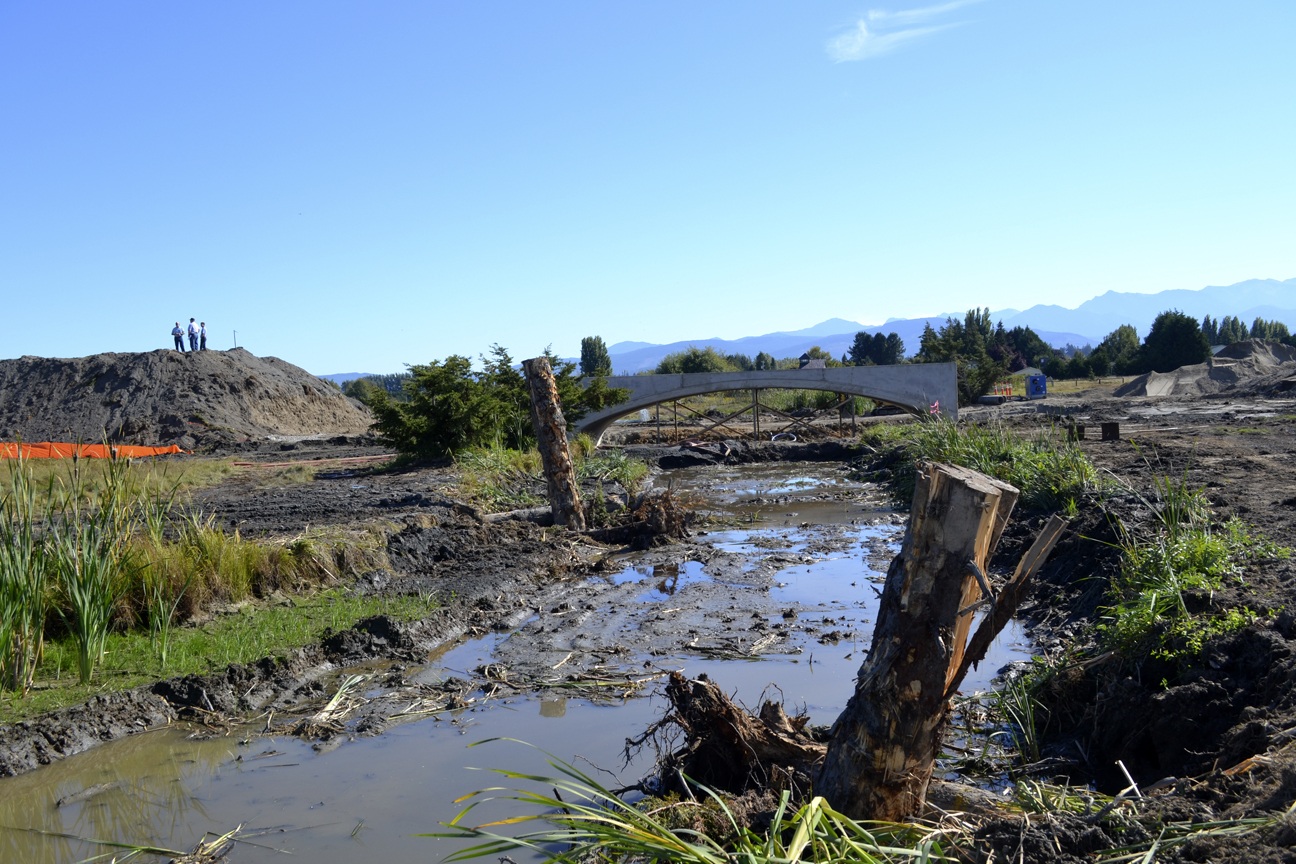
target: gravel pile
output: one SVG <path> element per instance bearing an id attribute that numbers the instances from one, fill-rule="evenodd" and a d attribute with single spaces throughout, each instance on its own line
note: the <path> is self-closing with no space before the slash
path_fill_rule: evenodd
<path id="1" fill-rule="evenodd" d="M 361 435 L 373 421 L 366 407 L 344 396 L 336 386 L 276 357 L 256 357 L 240 347 L 229 351 L 178 352 L 164 349 L 145 353 L 109 353 L 71 359 L 31 357 L 0 361 L 0 440 L 98 442 L 148 445 L 177 444 L 188 450 L 201 450 L 277 436 Z"/>

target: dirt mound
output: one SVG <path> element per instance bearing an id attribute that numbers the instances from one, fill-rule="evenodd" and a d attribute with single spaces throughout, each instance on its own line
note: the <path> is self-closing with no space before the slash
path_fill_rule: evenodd
<path id="1" fill-rule="evenodd" d="M 1248 340 L 1230 345 L 1222 349 L 1215 355 L 1217 359 L 1241 359 L 1255 358 L 1258 365 L 1271 367 L 1286 363 L 1296 362 L 1296 347 L 1279 342 L 1260 340 Z"/>
<path id="2" fill-rule="evenodd" d="M 366 432 L 372 421 L 366 408 L 342 395 L 336 387 L 283 360 L 272 357 L 259 358 L 243 349 L 183 353 L 163 349 L 145 353 L 109 353 L 70 359 L 30 357 L 0 361 L 0 440 L 98 442 L 151 445 L 175 443 L 186 449 L 206 449 L 220 445 L 275 436 L 358 435 Z"/>
<path id="3" fill-rule="evenodd" d="M 1124 397 L 1179 397 L 1232 393 L 1258 395 L 1289 390 L 1296 379 L 1296 348 L 1281 343 L 1258 340 L 1249 340 L 1228 346 L 1206 362 L 1182 367 L 1166 373 L 1151 372 L 1134 379 L 1116 390 L 1114 395 Z"/>

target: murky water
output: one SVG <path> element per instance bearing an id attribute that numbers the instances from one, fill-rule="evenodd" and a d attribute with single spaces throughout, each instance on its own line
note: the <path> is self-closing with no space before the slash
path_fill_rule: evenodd
<path id="1" fill-rule="evenodd" d="M 66 864 L 113 851 L 94 840 L 188 850 L 206 834 L 218 836 L 241 825 L 243 838 L 228 861 L 282 862 L 286 853 L 319 864 L 362 861 L 435 862 L 456 848 L 451 841 L 415 836 L 437 830 L 458 811 L 453 799 L 476 789 L 508 783 L 483 769 L 500 767 L 553 776 L 548 754 L 576 765 L 609 787 L 630 786 L 651 768 L 642 757 L 626 767 L 620 760 L 626 737 L 643 731 L 664 710 L 660 696 L 646 696 L 611 705 L 576 699 L 522 697 L 484 702 L 320 750 L 293 737 L 261 737 L 247 732 L 206 740 L 191 738 L 184 729 L 163 730 L 112 743 L 26 776 L 0 781 L 0 862 Z M 810 714 L 813 723 L 830 723 L 841 710 L 864 655 L 885 564 L 900 540 L 900 520 L 872 490 L 846 481 L 834 466 L 766 466 L 669 477 L 675 488 L 692 488 L 735 526 L 711 533 L 706 540 L 722 551 L 773 557 L 780 562 L 772 597 L 815 624 L 778 653 L 758 660 L 700 656 L 682 649 L 671 656 L 653 658 L 654 666 L 709 674 L 739 701 L 753 708 L 768 694 Z M 695 583 L 711 579 L 700 562 L 647 565 L 630 559 L 614 581 L 642 585 L 639 602 L 664 604 Z M 410 677 L 430 681 L 487 663 L 506 634 L 492 634 L 442 651 Z M 1020 631 L 1009 627 L 964 690 L 981 689 L 1004 663 L 1027 656 L 1029 647 Z M 494 738 L 514 738 L 533 746 L 501 741 L 471 746 Z"/>

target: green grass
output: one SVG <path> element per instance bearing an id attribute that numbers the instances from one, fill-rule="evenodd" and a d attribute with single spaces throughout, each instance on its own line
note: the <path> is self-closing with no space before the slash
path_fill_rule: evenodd
<path id="1" fill-rule="evenodd" d="M 958 424 L 944 420 L 900 424 L 881 424 L 868 427 L 861 440 L 867 445 L 900 448 L 902 465 L 894 474 L 891 489 L 896 499 L 907 504 L 913 497 L 916 464 L 926 461 L 950 463 L 973 469 L 1012 485 L 1020 491 L 1019 506 L 1030 511 L 1073 511 L 1085 494 L 1100 487 L 1100 480 L 1096 469 L 1075 443 L 1067 441 L 1061 429 L 1049 429 L 1023 437 L 996 423 L 980 425 Z"/>
<path id="2" fill-rule="evenodd" d="M 1244 568 L 1249 562 L 1290 557 L 1290 551 L 1260 537 L 1235 517 L 1220 525 L 1175 523 L 1176 527 L 1141 542 L 1127 540 L 1123 548 L 1121 572 L 1109 591 L 1110 604 L 1103 610 L 1098 632 L 1108 646 L 1131 658 L 1148 655 L 1166 660 L 1186 660 L 1198 655 L 1209 638 L 1244 628 L 1259 616 L 1248 607 L 1214 610 L 1211 597 L 1230 580 L 1241 580 Z"/>
<path id="3" fill-rule="evenodd" d="M 545 860 L 573 864 L 594 861 L 667 861 L 685 864 L 787 864 L 800 861 L 878 863 L 950 861 L 941 851 L 948 832 L 921 825 L 856 821 L 838 812 L 817 796 L 794 808 L 788 792 L 783 792 L 767 829 L 756 831 L 742 823 L 723 797 L 703 786 L 692 787 L 702 803 L 650 799 L 631 805 L 570 764 L 551 758 L 548 763 L 560 776 L 546 777 L 499 769 L 494 771 L 508 780 L 536 783 L 551 791 L 493 788 L 480 790 L 457 799 L 468 804 L 443 831 L 428 836 L 481 841 L 448 857 L 447 862 L 486 858 L 508 860 L 507 853 L 519 850 L 542 854 Z M 680 820 L 670 811 L 703 805 L 720 814 L 722 830 L 710 832 L 672 825 Z M 495 800 L 511 801 L 528 811 L 512 817 L 471 827 L 467 820 L 477 806 Z M 521 825 L 540 825 L 539 829 L 515 835 L 498 832 Z"/>
<path id="4" fill-rule="evenodd" d="M 535 486 L 540 479 L 542 469 L 540 456 L 537 450 L 520 451 L 496 447 L 492 448 L 476 448 L 462 452 L 454 458 L 459 474 L 459 490 L 462 496 L 492 511 L 511 510 L 543 505 L 546 499 L 542 493 L 537 493 Z"/>
<path id="5" fill-rule="evenodd" d="M 78 682 L 76 647 L 67 636 L 46 642 L 44 656 L 36 671 L 34 688 L 25 699 L 13 694 L 0 694 L 0 723 L 12 723 L 61 707 L 81 703 L 95 695 L 145 685 L 160 678 L 218 672 L 231 664 L 247 664 L 265 657 L 282 657 L 301 647 L 318 642 L 325 630 L 341 631 L 368 617 L 382 613 L 403 621 L 417 621 L 436 608 L 436 601 L 426 596 L 373 597 L 355 595 L 337 588 L 274 605 L 249 605 L 196 626 L 176 627 L 171 635 L 171 645 L 166 664 L 162 664 L 148 631 L 111 632 L 107 637 L 103 659 L 90 685 Z"/>
<path id="6" fill-rule="evenodd" d="M 55 471 L 27 460 L 14 460 L 5 466 L 7 486 L 0 486 L 0 689 L 7 694 L 11 713 L 27 715 L 49 704 L 75 701 L 102 686 L 119 686 L 211 664 L 245 662 L 310 640 L 291 626 L 314 628 L 314 616 L 296 612 L 300 625 L 278 623 L 289 612 L 271 609 L 259 614 L 247 632 L 223 637 L 222 625 L 199 629 L 179 627 L 214 605 L 285 594 L 309 596 L 346 576 L 385 564 L 385 542 L 379 531 L 308 531 L 293 537 L 252 540 L 218 529 L 213 517 L 177 508 L 178 479 L 159 475 L 156 465 L 122 460 L 67 460 Z M 350 626 L 348 603 L 328 594 L 335 626 Z"/>
<path id="7" fill-rule="evenodd" d="M 1146 492 L 1131 490 L 1155 516 L 1154 530 L 1140 534 L 1122 525 L 1121 568 L 1108 590 L 1108 603 L 1096 628 L 1102 642 L 1133 662 L 1145 656 L 1183 663 L 1199 655 L 1208 639 L 1242 629 L 1257 620 L 1260 614 L 1246 607 L 1219 609 L 1214 594 L 1231 581 L 1241 585 L 1246 566 L 1257 561 L 1287 559 L 1291 551 L 1270 541 L 1235 517 L 1220 523 L 1215 520 L 1205 491 L 1189 486 L 1186 471 L 1182 475 L 1154 474 Z"/>

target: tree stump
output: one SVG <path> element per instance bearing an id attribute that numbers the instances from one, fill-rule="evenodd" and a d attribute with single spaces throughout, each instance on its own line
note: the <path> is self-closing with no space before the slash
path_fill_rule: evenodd
<path id="1" fill-rule="evenodd" d="M 833 727 L 827 752 L 815 783 L 816 793 L 825 797 L 833 807 L 854 818 L 899 821 L 922 809 L 938 749 L 948 701 L 966 669 L 964 656 L 969 628 L 983 594 L 991 590 L 984 570 L 1019 495 L 1015 488 L 963 467 L 927 463 L 919 468 L 908 530 L 901 551 L 888 570 L 870 651 L 857 677 L 854 694 Z"/>
<path id="2" fill-rule="evenodd" d="M 531 416 L 545 473 L 548 497 L 555 524 L 584 532 L 586 525 L 573 463 L 567 444 L 566 425 L 549 361 L 544 356 L 523 361 L 522 365 L 529 388 Z"/>

